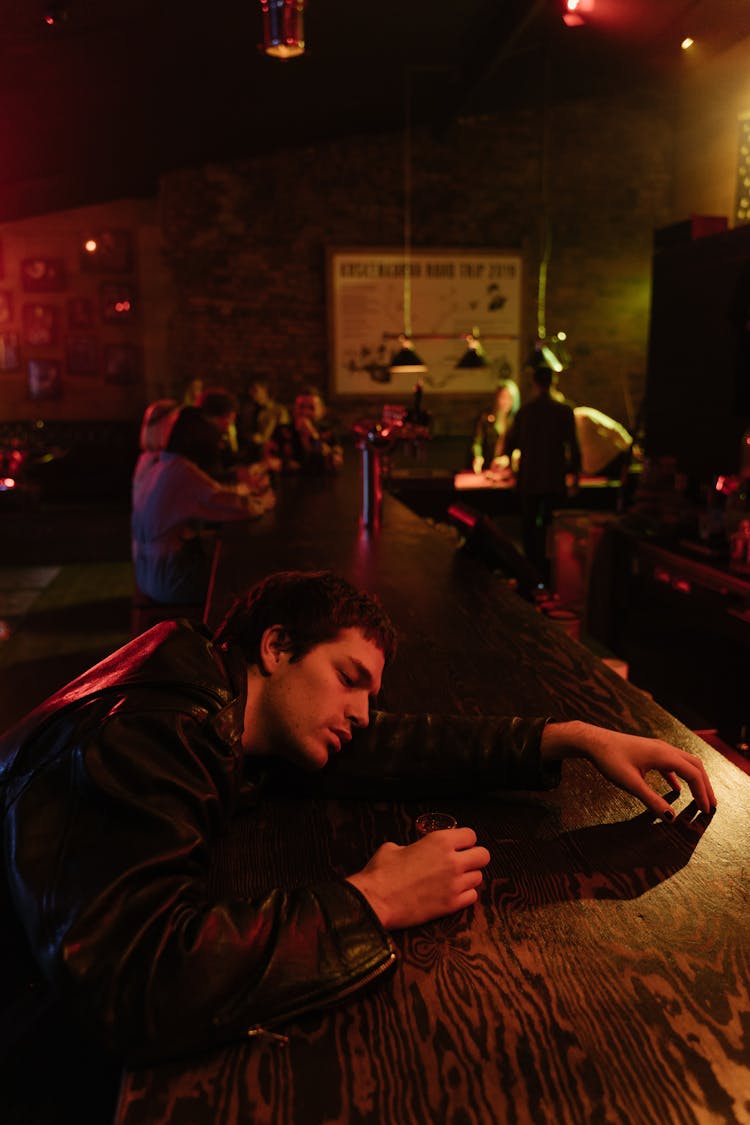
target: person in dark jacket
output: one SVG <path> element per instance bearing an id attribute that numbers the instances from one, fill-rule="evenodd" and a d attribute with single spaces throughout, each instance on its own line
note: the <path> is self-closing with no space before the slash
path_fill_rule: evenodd
<path id="1" fill-rule="evenodd" d="M 215 635 L 183 621 L 162 623 L 135 639 L 56 693 L 0 740 L 5 888 L 41 975 L 71 1015 L 117 1055 L 132 1062 L 167 1057 L 258 1034 L 347 996 L 390 970 L 397 959 L 390 931 L 419 924 L 474 904 L 489 856 L 469 826 L 438 832 L 410 845 L 383 844 L 360 872 L 291 890 L 271 886 L 256 898 L 229 900 L 211 895 L 208 877 L 210 856 L 241 803 L 256 797 L 278 769 L 298 776 L 324 769 L 339 786 L 349 779 L 386 778 L 392 792 L 438 777 L 469 792 L 498 787 L 551 788 L 558 782 L 561 758 L 585 755 L 613 782 L 631 791 L 662 819 L 674 819 L 670 805 L 643 780 L 648 769 L 685 777 L 699 807 L 707 812 L 716 802 L 700 759 L 657 740 L 619 734 L 582 723 L 533 718 L 397 716 L 370 709 L 395 648 L 394 629 L 379 603 L 328 572 L 286 572 L 269 576 L 235 604 Z"/>
<path id="2" fill-rule="evenodd" d="M 523 545 L 526 556 L 535 566 L 543 583 L 548 583 L 550 575 L 546 541 L 548 529 L 554 510 L 564 505 L 567 495 L 577 490 L 581 461 L 573 409 L 552 395 L 553 372 L 547 366 L 537 366 L 533 374 L 535 397 L 520 408 L 506 436 L 504 453 L 512 458 L 514 451 L 521 452 L 517 473 L 517 488 L 520 501 Z"/>

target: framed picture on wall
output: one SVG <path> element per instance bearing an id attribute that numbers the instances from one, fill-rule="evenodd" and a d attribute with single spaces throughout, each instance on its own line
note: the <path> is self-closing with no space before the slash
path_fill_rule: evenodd
<path id="1" fill-rule="evenodd" d="M 411 251 L 407 261 L 403 249 L 361 248 L 328 250 L 328 292 L 332 397 L 364 396 L 390 398 L 412 393 L 416 375 L 407 368 L 392 372 L 392 356 L 400 349 L 399 336 L 405 332 L 407 312 L 414 348 L 426 365 L 426 373 L 418 373 L 426 394 L 455 395 L 490 394 L 500 377 L 518 378 L 521 366 L 522 256 L 518 251 L 449 248 Z M 478 336 L 487 359 L 487 365 L 461 365 L 469 335 Z"/>
<path id="2" fill-rule="evenodd" d="M 17 332 L 2 331 L 0 334 L 0 371 L 5 372 L 16 372 L 20 370 L 21 361 L 20 346 L 20 338 Z"/>
<path id="3" fill-rule="evenodd" d="M 67 304 L 67 319 L 69 328 L 74 329 L 87 329 L 93 327 L 94 321 L 94 305 L 90 298 L 82 296 L 76 296 L 68 299 Z"/>
<path id="4" fill-rule="evenodd" d="M 20 264 L 20 275 L 22 289 L 27 292 L 52 292 L 64 290 L 66 286 L 66 273 L 64 260 L 59 258 L 30 257 L 22 260 Z"/>
<path id="5" fill-rule="evenodd" d="M 99 370 L 98 361 L 98 343 L 96 337 L 91 335 L 74 335 L 68 337 L 66 341 L 66 366 L 68 374 L 74 376 L 96 376 Z"/>
<path id="6" fill-rule="evenodd" d="M 130 323 L 135 317 L 136 306 L 134 288 L 129 283 L 105 282 L 100 287 L 100 310 L 102 320 L 106 323 Z"/>
<path id="7" fill-rule="evenodd" d="M 26 303 L 23 307 L 22 321 L 24 342 L 30 347 L 53 347 L 57 345 L 59 336 L 59 311 L 57 306 L 37 303 Z"/>
<path id="8" fill-rule="evenodd" d="M 0 289 L 0 328 L 13 322 L 14 310 L 14 303 L 13 294 L 12 290 Z"/>
<path id="9" fill-rule="evenodd" d="M 121 274 L 131 272 L 134 264 L 133 241 L 131 232 L 123 229 L 104 229 L 91 232 L 85 239 L 81 248 L 81 267 L 85 272 Z"/>
<path id="10" fill-rule="evenodd" d="M 107 344 L 104 349 L 104 378 L 106 383 L 120 385 L 131 385 L 137 383 L 141 377 L 142 365 L 140 348 L 132 344 Z"/>
<path id="11" fill-rule="evenodd" d="M 33 359 L 28 361 L 27 370 L 28 392 L 30 398 L 35 401 L 54 400 L 62 397 L 62 388 L 61 365 L 58 360 L 44 359 Z"/>

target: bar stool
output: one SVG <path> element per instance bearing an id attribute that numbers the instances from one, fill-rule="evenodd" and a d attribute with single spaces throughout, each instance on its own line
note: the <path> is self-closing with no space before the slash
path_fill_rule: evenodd
<path id="1" fill-rule="evenodd" d="M 164 604 L 153 601 L 135 585 L 131 600 L 130 627 L 131 636 L 136 637 L 157 623 L 182 618 L 198 623 L 204 623 L 205 602 L 193 603 Z"/>

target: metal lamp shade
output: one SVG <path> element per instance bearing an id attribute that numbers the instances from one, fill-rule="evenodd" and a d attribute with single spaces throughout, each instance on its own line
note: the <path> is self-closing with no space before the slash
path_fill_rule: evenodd
<path id="1" fill-rule="evenodd" d="M 427 366 L 415 350 L 412 342 L 406 337 L 400 337 L 401 346 L 398 351 L 392 356 L 389 368 L 391 374 L 421 374 L 427 372 Z"/>

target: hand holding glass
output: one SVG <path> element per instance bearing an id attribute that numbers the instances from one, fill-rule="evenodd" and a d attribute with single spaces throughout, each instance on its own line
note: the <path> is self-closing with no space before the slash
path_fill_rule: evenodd
<path id="1" fill-rule="evenodd" d="M 455 829 L 457 826 L 457 821 L 452 815 L 441 812 L 427 812 L 418 816 L 415 821 L 415 828 L 418 836 L 422 837 L 432 832 L 447 829 Z"/>

